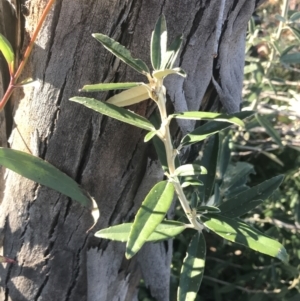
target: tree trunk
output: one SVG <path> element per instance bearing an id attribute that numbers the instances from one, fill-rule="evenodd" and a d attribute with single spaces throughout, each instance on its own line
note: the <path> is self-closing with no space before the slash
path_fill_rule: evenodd
<path id="1" fill-rule="evenodd" d="M 108 226 L 131 220 L 144 197 L 153 185 L 163 177 L 159 164 L 153 157 L 147 144 L 143 143 L 144 131 L 97 114 L 82 106 L 69 101 L 70 97 L 81 94 L 77 91 L 85 84 L 124 81 L 138 81 L 145 80 L 113 56 L 91 37 L 92 33 L 101 32 L 117 40 L 131 50 L 133 57 L 139 57 L 149 64 L 149 48 L 151 32 L 161 12 L 166 15 L 170 41 L 183 32 L 184 43 L 178 62 L 188 74 L 187 79 L 173 77 L 167 80 L 168 96 L 176 111 L 205 109 L 212 110 L 222 105 L 229 113 L 240 110 L 243 73 L 245 37 L 247 24 L 258 0 L 188 0 L 182 1 L 96 0 L 57 0 L 52 12 L 47 18 L 24 73 L 24 78 L 31 77 L 38 80 L 39 86 L 15 92 L 12 98 L 13 110 L 7 112 L 6 121 L 1 119 L 2 125 L 11 124 L 6 131 L 9 136 L 9 147 L 34 154 L 48 161 L 73 178 L 96 199 L 102 215 L 92 232 Z M 4 255 L 17 260 L 17 264 L 4 264 L 0 266 L 1 287 L 0 299 L 17 301 L 30 300 L 86 300 L 90 301 L 137 300 L 138 284 L 142 277 L 156 300 L 169 301 L 169 273 L 172 248 L 171 242 L 147 245 L 129 262 L 124 257 L 125 244 L 96 239 L 91 232 L 87 233 L 92 224 L 91 214 L 77 203 L 58 193 L 8 171 L 3 180 L 4 186 L 0 220 L 4 235 Z M 43 0 L 21 1 L 27 7 L 26 26 L 23 35 L 24 44 L 32 33 L 47 1 Z M 130 108 L 139 114 L 149 116 L 152 107 L 147 101 Z M 192 129 L 193 123 L 183 122 L 178 124 L 184 133 Z M 107 95 L 103 93 L 92 97 L 104 100 Z M 6 5 L 1 17 L 9 12 Z"/>

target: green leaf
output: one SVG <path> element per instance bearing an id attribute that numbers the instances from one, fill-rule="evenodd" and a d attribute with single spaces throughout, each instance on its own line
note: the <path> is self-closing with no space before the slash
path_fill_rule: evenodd
<path id="1" fill-rule="evenodd" d="M 206 206 L 200 206 L 197 208 L 197 212 L 198 212 L 202 214 L 208 214 L 206 213 L 216 214 L 221 213 L 221 210 L 217 207 L 212 206 L 208 206 L 204 205 Z"/>
<path id="2" fill-rule="evenodd" d="M 210 121 L 205 124 L 197 128 L 193 131 L 182 138 L 181 142 L 181 146 L 184 146 L 196 143 L 197 142 L 202 141 L 212 135 L 232 125 L 228 122 L 224 122 Z M 254 114 L 256 112 L 252 111 L 242 111 L 244 112 L 239 112 L 231 115 L 232 117 L 236 117 L 240 119 L 243 119 L 248 117 Z"/>
<path id="3" fill-rule="evenodd" d="M 150 131 L 155 130 L 154 126 L 146 119 L 139 115 L 129 111 L 123 108 L 120 108 L 111 104 L 105 103 L 92 98 L 80 97 L 74 97 L 70 99 L 70 100 L 81 104 L 95 111 L 121 121 L 138 127 Z"/>
<path id="4" fill-rule="evenodd" d="M 197 232 L 193 237 L 188 247 L 187 254 L 184 259 L 183 264 L 180 275 L 180 279 L 178 291 L 178 301 L 193 301 L 196 299 L 198 290 L 199 290 L 202 280 L 204 272 L 206 253 L 206 245 L 204 237 L 202 233 Z"/>
<path id="5" fill-rule="evenodd" d="M 130 232 L 129 239 L 126 246 L 126 258 L 129 259 L 136 254 L 147 240 L 148 238 L 160 223 L 161 223 L 170 207 L 173 199 L 174 192 L 174 188 L 173 184 L 166 181 L 161 181 L 154 186 L 148 194 L 142 204 L 135 217 L 135 219 Z"/>
<path id="6" fill-rule="evenodd" d="M 300 52 L 295 52 L 297 53 L 289 53 L 285 54 L 280 57 L 280 61 L 283 63 L 290 64 L 299 64 L 300 62 Z"/>
<path id="7" fill-rule="evenodd" d="M 152 234 L 147 238 L 146 242 L 154 241 L 158 241 L 170 239 L 181 233 L 182 231 L 186 229 L 186 225 L 183 223 L 175 221 L 171 221 L 165 220 L 157 226 Z M 129 237 L 129 236 L 133 223 L 126 223 L 122 224 L 103 229 L 95 233 L 95 236 L 100 238 L 123 242 L 127 242 Z"/>
<path id="8" fill-rule="evenodd" d="M 0 164 L 9 169 L 27 178 L 40 184 L 44 185 L 57 191 L 77 201 L 82 205 L 90 209 L 93 207 L 93 202 L 90 196 L 83 190 L 80 187 L 75 181 L 64 173 L 59 170 L 49 163 L 39 158 L 21 151 L 10 149 L 4 148 L 0 148 Z"/>
<path id="9" fill-rule="evenodd" d="M 286 20 L 283 16 L 276 14 L 275 17 L 278 21 L 285 23 L 286 23 Z"/>
<path id="10" fill-rule="evenodd" d="M 153 72 L 153 76 L 158 79 L 162 79 L 167 76 L 172 74 L 176 74 L 182 76 L 182 77 L 186 77 L 186 73 L 180 68 L 175 68 L 173 69 L 167 69 L 155 71 Z"/>
<path id="11" fill-rule="evenodd" d="M 175 176 L 190 176 L 194 175 L 207 174 L 207 171 L 205 167 L 195 164 L 184 164 L 186 165 L 179 166 L 175 171 Z"/>
<path id="12" fill-rule="evenodd" d="M 196 179 L 184 179 L 184 180 L 181 185 L 182 188 L 185 188 L 189 186 L 203 186 L 203 182 L 200 181 Z"/>
<path id="13" fill-rule="evenodd" d="M 189 112 L 183 112 L 169 115 L 173 118 L 183 119 L 198 120 L 207 120 L 224 121 L 244 127 L 245 125 L 243 121 L 236 117 L 230 115 L 217 113 L 209 112 L 187 111 Z"/>
<path id="14" fill-rule="evenodd" d="M 221 211 L 222 215 L 232 218 L 238 217 L 243 215 L 252 210 L 257 206 L 261 204 L 264 200 L 268 199 L 279 186 L 282 182 L 285 176 L 280 175 L 270 179 L 243 192 L 229 199 L 225 202 L 220 205 L 219 208 Z"/>
<path id="15" fill-rule="evenodd" d="M 86 92 L 96 92 L 101 91 L 118 90 L 129 89 L 138 86 L 143 85 L 143 83 L 135 82 L 131 82 L 133 83 L 103 83 L 87 85 L 83 86 L 83 87 L 81 90 L 81 91 Z"/>
<path id="16" fill-rule="evenodd" d="M 130 89 L 122 92 L 113 96 L 106 101 L 106 103 L 109 103 L 119 107 L 129 106 L 140 102 L 145 100 L 149 98 L 148 88 L 147 90 L 148 85 L 140 85 L 142 86 L 137 86 Z"/>
<path id="17" fill-rule="evenodd" d="M 300 41 L 300 30 L 297 29 L 291 26 L 288 26 L 289 28 L 292 32 L 298 41 Z"/>
<path id="18" fill-rule="evenodd" d="M 227 240 L 241 244 L 249 248 L 264 254 L 274 257 L 276 257 L 285 263 L 289 262 L 288 261 L 288 255 L 284 247 L 277 241 L 266 236 L 262 233 L 256 229 L 245 223 L 239 220 L 229 218 L 220 214 L 218 215 L 206 215 L 201 217 L 206 227 L 220 236 Z"/>
<path id="19" fill-rule="evenodd" d="M 14 52 L 12 47 L 9 41 L 1 34 L 0 35 L 0 50 L 2 53 L 8 65 L 10 75 L 13 75 L 14 73 Z"/>
<path id="20" fill-rule="evenodd" d="M 281 138 L 279 134 L 274 128 L 270 122 L 266 117 L 262 115 L 256 114 L 255 116 L 260 125 L 265 128 L 266 131 L 279 146 L 283 147 L 283 145 L 281 141 Z"/>
<path id="21" fill-rule="evenodd" d="M 181 35 L 177 37 L 176 37 L 174 41 L 173 41 L 168 49 L 166 54 L 162 65 L 162 69 L 172 69 L 180 50 L 182 44 L 183 38 L 183 36 Z"/>
<path id="22" fill-rule="evenodd" d="M 209 200 L 210 197 L 213 190 L 216 175 L 216 171 L 217 161 L 219 149 L 219 137 L 220 136 L 216 135 L 212 137 L 208 140 L 208 141 L 204 148 L 202 158 L 200 162 L 200 165 L 205 167 L 207 171 L 207 175 L 200 175 L 199 178 L 203 183 L 203 187 L 200 187 L 201 197 L 205 202 Z"/>
<path id="23" fill-rule="evenodd" d="M 130 51 L 116 41 L 103 34 L 96 33 L 91 35 L 96 39 L 108 50 L 121 60 L 134 69 L 138 72 L 139 72 L 145 75 L 150 73 L 149 69 L 145 63 L 141 60 L 132 58 Z"/>
<path id="24" fill-rule="evenodd" d="M 219 149 L 217 162 L 216 171 L 216 178 L 220 184 L 223 179 L 229 165 L 231 155 L 231 151 L 229 147 L 229 136 L 227 131 L 221 131 L 223 132 L 219 132 L 218 137 L 219 135 Z"/>
<path id="25" fill-rule="evenodd" d="M 154 69 L 157 70 L 161 69 L 162 61 L 166 53 L 167 47 L 167 30 L 165 16 L 162 14 L 156 23 L 154 31 L 152 32 L 151 43 L 151 62 Z"/>
<path id="26" fill-rule="evenodd" d="M 294 13 L 293 13 L 289 19 L 289 21 L 294 22 L 300 19 L 300 12 L 299 11 Z"/>
<path id="27" fill-rule="evenodd" d="M 149 141 L 156 135 L 157 131 L 152 131 L 148 132 L 144 138 L 144 142 L 148 142 Z"/>

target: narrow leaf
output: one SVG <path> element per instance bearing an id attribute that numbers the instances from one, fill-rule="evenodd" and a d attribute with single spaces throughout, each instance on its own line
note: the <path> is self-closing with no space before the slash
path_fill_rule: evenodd
<path id="1" fill-rule="evenodd" d="M 162 79 L 167 76 L 172 74 L 176 74 L 182 76 L 182 77 L 186 77 L 186 73 L 180 68 L 175 68 L 173 69 L 167 69 L 155 71 L 153 72 L 153 76 L 158 79 Z"/>
<path id="2" fill-rule="evenodd" d="M 212 214 L 216 214 L 221 213 L 221 211 L 218 207 L 210 206 L 204 205 L 206 206 L 200 206 L 197 208 L 197 212 L 198 211 L 203 214 L 211 213 Z"/>
<path id="3" fill-rule="evenodd" d="M 242 192 L 235 196 L 229 199 L 225 202 L 220 205 L 219 208 L 221 211 L 222 215 L 232 218 L 238 217 L 243 215 L 252 210 L 257 206 L 261 204 L 264 200 L 268 199 L 278 187 L 279 187 L 283 180 L 284 176 L 280 175 L 268 180 L 247 190 Z"/>
<path id="4" fill-rule="evenodd" d="M 279 134 L 274 128 L 267 118 L 264 116 L 257 114 L 255 116 L 260 125 L 265 128 L 266 131 L 279 146 L 283 147 L 281 140 L 281 138 Z"/>
<path id="5" fill-rule="evenodd" d="M 44 185 L 57 191 L 77 201 L 84 206 L 90 209 L 94 208 L 93 207 L 93 202 L 90 196 L 83 190 L 79 186 L 75 181 L 64 173 L 59 170 L 49 163 L 39 158 L 21 151 L 10 149 L 4 148 L 0 148 L 0 164 L 9 169 L 27 178 L 40 184 Z"/>
<path id="6" fill-rule="evenodd" d="M 144 142 L 148 142 L 149 141 L 156 135 L 157 131 L 152 131 L 148 132 L 144 138 Z"/>
<path id="7" fill-rule="evenodd" d="M 2 53 L 8 65 L 10 74 L 11 76 L 14 72 L 14 54 L 13 49 L 9 41 L 1 34 L 0 35 L 0 50 Z"/>
<path id="8" fill-rule="evenodd" d="M 202 233 L 197 232 L 193 237 L 188 247 L 187 254 L 183 261 L 183 265 L 181 270 L 179 286 L 178 291 L 178 301 L 194 301 L 196 298 L 203 277 L 205 264 L 206 252 L 206 245 L 204 237 Z"/>
<path id="9" fill-rule="evenodd" d="M 276 257 L 285 263 L 289 262 L 288 261 L 288 255 L 284 247 L 277 241 L 266 236 L 262 233 L 256 229 L 245 223 L 239 220 L 229 218 L 219 214 L 220 215 L 206 215 L 202 217 L 205 226 L 209 229 L 225 239 L 236 243 L 241 244 L 249 248 L 264 254 L 274 257 Z"/>
<path id="10" fill-rule="evenodd" d="M 184 146 L 192 144 L 197 142 L 202 141 L 212 135 L 232 125 L 228 122 L 224 122 L 210 121 L 205 124 L 197 128 L 193 131 L 185 136 L 183 138 L 181 141 L 181 145 Z M 240 119 L 243 119 L 248 117 L 254 114 L 254 112 L 252 111 L 245 111 L 237 113 L 231 115 L 234 116 Z"/>
<path id="11" fill-rule="evenodd" d="M 148 91 L 145 85 L 141 85 L 143 86 L 138 86 L 122 92 L 113 96 L 106 101 L 106 103 L 108 103 L 121 107 L 132 105 L 148 99 L 149 97 Z"/>
<path id="12" fill-rule="evenodd" d="M 183 112 L 170 115 L 172 117 L 180 119 L 200 120 L 208 120 L 223 121 L 238 125 L 244 127 L 245 125 L 243 121 L 237 117 L 225 114 L 216 113 L 210 112 L 206 112 L 190 111 L 188 112 Z"/>
<path id="13" fill-rule="evenodd" d="M 138 86 L 142 85 L 144 83 L 135 82 L 131 82 L 133 83 L 103 83 L 87 85 L 83 86 L 83 87 L 81 90 L 81 91 L 86 92 L 96 92 L 101 91 L 118 90 L 129 89 Z"/>
<path id="14" fill-rule="evenodd" d="M 189 186 L 203 186 L 203 182 L 200 181 L 196 179 L 192 179 L 194 180 L 190 179 L 188 180 L 184 179 L 183 183 L 181 185 L 182 188 L 185 188 Z"/>
<path id="15" fill-rule="evenodd" d="M 126 258 L 129 259 L 136 254 L 147 240 L 148 238 L 160 223 L 161 223 L 170 207 L 173 199 L 174 192 L 174 188 L 173 184 L 166 181 L 161 181 L 154 186 L 146 197 L 136 215 L 134 220 L 126 247 Z"/>
<path id="16" fill-rule="evenodd" d="M 289 19 L 289 21 L 294 22 L 300 19 L 300 12 L 299 11 L 294 13 L 293 13 Z"/>
<path id="17" fill-rule="evenodd" d="M 114 105 L 102 102 L 92 98 L 80 97 L 74 97 L 70 99 L 70 100 L 81 104 L 95 111 L 121 121 L 138 127 L 150 131 L 155 130 L 154 126 L 146 119 L 139 115 L 129 111 L 123 108 L 120 108 Z"/>
<path id="18" fill-rule="evenodd" d="M 162 69 L 172 69 L 178 55 L 183 41 L 183 36 L 181 35 L 175 38 L 175 39 L 171 44 L 167 51 L 162 67 Z"/>
<path id="19" fill-rule="evenodd" d="M 288 53 L 284 55 L 281 56 L 280 59 L 281 62 L 287 64 L 299 64 L 300 62 L 300 52 L 297 52 L 293 53 Z"/>
<path id="20" fill-rule="evenodd" d="M 151 43 L 151 59 L 152 65 L 155 70 L 157 70 L 161 69 L 162 60 L 166 53 L 167 43 L 167 30 L 165 16 L 162 14 L 156 23 L 154 31 L 152 32 Z"/>
<path id="21" fill-rule="evenodd" d="M 186 229 L 186 225 L 183 223 L 175 221 L 169 221 L 165 220 L 157 226 L 152 234 L 147 238 L 146 242 L 154 241 L 158 241 L 170 239 L 181 233 L 182 231 Z M 133 223 L 126 223 L 122 224 L 103 229 L 95 233 L 95 236 L 100 238 L 123 242 L 127 242 L 129 237 L 129 236 Z"/>
<path id="22" fill-rule="evenodd" d="M 219 135 L 215 135 L 210 138 L 205 146 L 203 151 L 203 155 L 199 164 L 205 167 L 207 171 L 207 175 L 203 175 L 199 176 L 199 180 L 203 181 L 204 186 L 199 189 L 200 190 L 202 199 L 206 202 L 208 201 L 212 193 L 214 186 L 215 179 L 216 175 L 216 171 L 219 148 Z"/>
<path id="23" fill-rule="evenodd" d="M 137 71 L 145 75 L 150 73 L 149 69 L 145 63 L 141 60 L 132 58 L 130 51 L 116 41 L 103 34 L 96 33 L 92 35 L 95 39 L 96 39 L 107 49 L 117 57 L 131 67 Z"/>
<path id="24" fill-rule="evenodd" d="M 179 166 L 175 171 L 175 176 L 190 176 L 194 175 L 207 174 L 207 171 L 205 167 L 195 164 L 184 164 L 186 165 Z"/>

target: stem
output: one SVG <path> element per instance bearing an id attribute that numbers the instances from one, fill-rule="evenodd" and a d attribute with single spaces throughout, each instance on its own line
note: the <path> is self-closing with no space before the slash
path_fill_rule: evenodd
<path id="1" fill-rule="evenodd" d="M 12 94 L 13 90 L 18 86 L 16 83 L 22 72 L 25 66 L 30 55 L 35 42 L 38 35 L 45 20 L 45 19 L 49 12 L 55 0 L 49 0 L 48 4 L 46 6 L 34 32 L 32 36 L 29 44 L 26 49 L 23 59 L 20 64 L 15 74 L 11 75 L 10 82 L 8 87 L 5 93 L 0 102 L 0 111 L 2 111 L 9 99 Z"/>
<path id="2" fill-rule="evenodd" d="M 160 112 L 161 118 L 162 123 L 160 129 L 160 138 L 164 144 L 166 152 L 168 166 L 170 178 L 172 178 L 172 182 L 174 186 L 176 193 L 183 209 L 186 215 L 190 222 L 197 231 L 202 231 L 203 227 L 197 220 L 195 215 L 192 211 L 181 186 L 178 178 L 175 174 L 176 167 L 175 164 L 176 155 L 177 155 L 176 151 L 173 147 L 172 141 L 170 133 L 169 126 L 170 121 L 167 115 L 166 108 L 166 97 L 165 88 L 161 83 L 157 83 L 156 90 L 157 100 L 157 104 Z"/>

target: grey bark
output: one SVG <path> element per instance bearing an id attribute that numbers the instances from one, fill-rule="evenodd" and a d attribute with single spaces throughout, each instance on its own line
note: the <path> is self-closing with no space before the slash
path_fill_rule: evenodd
<path id="1" fill-rule="evenodd" d="M 141 58 L 149 64 L 149 47 L 151 32 L 157 19 L 162 12 L 167 16 L 170 41 L 183 32 L 184 43 L 178 62 L 189 76 L 186 80 L 176 77 L 168 80 L 168 96 L 177 111 L 187 110 L 210 109 L 222 105 L 229 113 L 240 109 L 244 59 L 244 48 L 247 23 L 255 7 L 255 0 L 185 0 L 181 1 L 165 0 L 142 1 L 138 0 L 57 0 L 53 10 L 46 20 L 24 75 L 38 79 L 39 88 L 26 88 L 23 93 L 15 93 L 12 99 L 14 107 L 9 117 L 13 120 L 13 127 L 9 137 L 10 147 L 39 155 L 75 179 L 96 199 L 101 211 L 101 217 L 93 231 L 132 219 L 139 205 L 153 184 L 163 178 L 158 165 L 149 153 L 148 146 L 143 143 L 144 131 L 97 114 L 88 109 L 69 101 L 70 96 L 80 95 L 78 91 L 84 84 L 103 82 L 143 80 L 140 76 L 115 58 L 91 37 L 91 33 L 100 32 L 108 35 L 131 49 L 133 56 Z M 164 244 L 146 245 L 137 257 L 128 262 L 124 257 L 124 244 L 94 239 L 92 233 L 85 233 L 92 226 L 92 218 L 89 212 L 76 203 L 54 191 L 38 185 L 11 172 L 7 172 L 4 183 L 0 222 L 4 235 L 4 255 L 18 260 L 17 264 L 0 266 L 1 287 L 0 299 L 17 301 L 30 300 L 86 300 L 90 301 L 137 300 L 137 287 L 142 276 L 154 297 L 160 301 L 169 300 L 169 269 L 171 257 L 171 242 Z M 23 1 L 30 13 L 26 18 L 26 26 L 22 35 L 31 34 L 46 2 L 42 0 Z M 151 112 L 151 106 L 147 101 L 130 108 L 141 115 L 148 116 Z M 193 123 L 179 123 L 183 133 L 193 129 Z M 37 145 L 33 136 L 34 131 L 39 137 Z M 99 94 L 98 99 L 105 99 L 106 94 Z M 2 15 L 7 13 L 0 9 Z"/>

